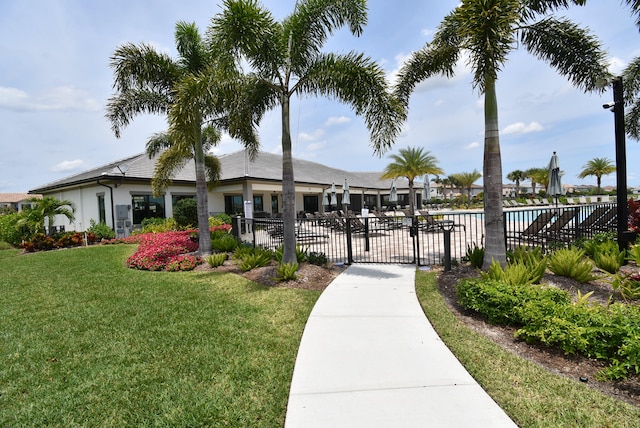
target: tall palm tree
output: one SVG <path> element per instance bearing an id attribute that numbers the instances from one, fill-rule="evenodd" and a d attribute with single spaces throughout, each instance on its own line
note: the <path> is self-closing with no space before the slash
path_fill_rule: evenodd
<path id="1" fill-rule="evenodd" d="M 522 180 L 526 179 L 526 175 L 524 171 L 519 170 L 515 170 L 507 174 L 506 178 L 509 180 L 514 182 L 516 186 L 515 193 L 516 200 L 519 197 L 520 183 Z"/>
<path id="2" fill-rule="evenodd" d="M 575 85 L 587 91 L 598 90 L 597 80 L 608 77 L 600 44 L 589 32 L 564 18 L 556 18 L 549 14 L 561 7 L 567 8 L 570 4 L 584 4 L 584 0 L 462 0 L 459 6 L 447 15 L 438 28 L 431 43 L 415 53 L 401 69 L 395 93 L 407 104 L 410 95 L 417 83 L 435 75 L 452 76 L 463 51 L 469 54 L 468 64 L 474 69 L 473 85 L 484 97 L 485 129 L 483 170 L 486 242 L 485 247 L 485 267 L 494 260 L 506 264 L 506 254 L 502 206 L 502 170 L 500 149 L 496 89 L 498 74 L 506 63 L 508 54 L 521 46 L 530 53 L 548 62 L 562 74 L 567 76 Z"/>
<path id="3" fill-rule="evenodd" d="M 202 79 L 215 75 L 214 60 L 203 41 L 194 23 L 177 22 L 175 36 L 178 58 L 174 59 L 146 44 L 135 45 L 128 43 L 117 48 L 111 58 L 111 66 L 114 70 L 114 88 L 117 93 L 108 101 L 106 117 L 110 120 L 115 137 L 120 137 L 122 128 L 126 127 L 136 115 L 148 113 L 168 115 L 171 119 L 169 131 L 150 136 L 145 148 L 150 158 L 159 155 L 152 181 L 153 192 L 158 195 L 169 185 L 174 174 L 190 160 L 195 161 L 199 243 L 199 252 L 203 255 L 211 253 L 211 242 L 208 220 L 208 204 L 207 183 L 211 184 L 219 179 L 220 167 L 218 159 L 206 152 L 219 141 L 220 131 L 214 126 L 229 122 L 222 119 L 224 107 L 221 103 L 212 101 L 211 92 L 202 91 Z M 180 119 L 180 126 L 176 126 L 176 116 Z"/>
<path id="4" fill-rule="evenodd" d="M 481 173 L 475 169 L 471 172 L 467 172 L 457 173 L 453 175 L 459 186 L 467 190 L 468 201 L 467 202 L 467 206 L 469 206 L 471 201 L 471 191 L 473 183 L 482 177 Z"/>
<path id="5" fill-rule="evenodd" d="M 625 106 L 627 109 L 625 117 L 625 127 L 627 135 L 637 140 L 640 140 L 640 57 L 635 57 L 628 65 L 625 69 L 622 74 L 624 90 Z M 632 13 L 636 18 L 636 25 L 640 26 L 640 0 L 624 0 L 630 8 Z"/>
<path id="6" fill-rule="evenodd" d="M 408 180 L 409 192 L 409 205 L 412 209 L 416 209 L 415 200 L 414 182 L 415 178 L 424 175 L 432 174 L 436 175 L 445 173 L 438 165 L 438 160 L 427 151 L 424 153 L 422 148 L 410 148 L 400 149 L 398 154 L 393 154 L 388 157 L 394 161 L 387 165 L 381 177 L 383 179 L 393 179 L 405 176 Z"/>
<path id="7" fill-rule="evenodd" d="M 530 179 L 532 186 L 532 193 L 535 197 L 536 193 L 536 185 L 539 184 L 541 188 L 546 189 L 548 184 L 549 176 L 549 172 L 547 168 L 541 167 L 534 168 L 530 168 L 525 172 L 526 176 Z"/>
<path id="8" fill-rule="evenodd" d="M 601 191 L 601 177 L 612 173 L 616 171 L 615 165 L 610 159 L 606 158 L 593 158 L 583 165 L 583 170 L 578 174 L 578 178 L 584 179 L 589 176 L 595 176 L 597 180 L 597 191 L 599 195 Z"/>
<path id="9" fill-rule="evenodd" d="M 380 155 L 390 148 L 406 116 L 404 107 L 390 95 L 383 70 L 372 60 L 359 53 L 334 54 L 321 51 L 328 37 L 344 25 L 354 34 L 359 37 L 367 20 L 366 0 L 297 0 L 293 13 L 280 22 L 275 21 L 270 12 L 255 0 L 223 0 L 223 11 L 213 18 L 208 34 L 212 49 L 219 58 L 225 58 L 229 66 L 241 64 L 250 69 L 247 77 L 252 84 L 248 102 L 268 108 L 281 107 L 283 172 L 282 178 L 284 238 L 283 262 L 295 262 L 295 194 L 290 125 L 290 101 L 293 96 L 302 94 L 331 97 L 352 106 L 357 114 L 363 115 L 371 136 L 371 143 L 375 152 Z"/>

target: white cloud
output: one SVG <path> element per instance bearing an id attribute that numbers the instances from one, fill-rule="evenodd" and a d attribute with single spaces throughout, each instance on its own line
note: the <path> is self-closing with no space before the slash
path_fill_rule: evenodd
<path id="1" fill-rule="evenodd" d="M 330 126 L 342 124 L 351 122 L 351 118 L 345 116 L 341 116 L 337 117 L 335 116 L 331 116 L 333 117 L 329 117 L 325 123 L 325 126 Z"/>
<path id="2" fill-rule="evenodd" d="M 75 159 L 77 160 L 65 161 L 61 162 L 58 164 L 51 167 L 51 171 L 56 172 L 61 172 L 75 170 L 79 169 L 84 167 L 84 161 L 79 159 Z"/>
<path id="3" fill-rule="evenodd" d="M 320 138 L 324 136 L 324 131 L 321 129 L 319 129 L 310 134 L 309 133 L 301 132 L 297 134 L 297 140 L 305 142 L 309 142 L 316 141 Z"/>
<path id="4" fill-rule="evenodd" d="M 35 96 L 16 88 L 0 87 L 0 108 L 5 108 L 10 110 L 25 111 L 63 111 L 67 110 L 98 111 L 103 109 L 99 102 L 91 98 L 88 93 L 80 89 L 70 86 L 59 86 L 51 89 L 45 92 Z"/>
<path id="5" fill-rule="evenodd" d="M 309 144 L 308 146 L 307 144 L 307 149 L 310 151 L 317 151 L 326 147 L 327 143 L 326 141 L 320 141 L 318 142 Z"/>
<path id="6" fill-rule="evenodd" d="M 435 31 L 431 29 L 425 29 L 427 28 L 423 29 L 420 32 L 422 35 L 428 38 L 432 36 L 433 35 Z"/>
<path id="7" fill-rule="evenodd" d="M 534 132 L 540 132 L 544 130 L 543 126 L 537 122 L 531 122 L 527 124 L 519 122 L 509 125 L 501 131 L 504 135 L 513 134 L 524 134 Z"/>
<path id="8" fill-rule="evenodd" d="M 478 148 L 482 145 L 478 142 L 473 142 L 465 146 L 465 150 L 473 150 Z"/>

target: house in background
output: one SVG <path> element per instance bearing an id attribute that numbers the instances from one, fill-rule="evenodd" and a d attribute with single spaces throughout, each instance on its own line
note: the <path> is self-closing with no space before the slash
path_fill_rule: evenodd
<path id="1" fill-rule="evenodd" d="M 116 231 L 118 236 L 126 236 L 146 218 L 157 217 L 164 218 L 173 217 L 173 207 L 180 199 L 195 197 L 195 167 L 191 161 L 173 178 L 172 183 L 161 196 L 153 196 L 150 184 L 156 161 L 143 153 L 114 162 L 32 189 L 29 194 L 40 194 L 74 202 L 76 219 L 74 224 L 69 224 L 63 216 L 57 216 L 55 226 L 65 226 L 66 230 L 85 231 L 92 221 L 103 222 Z M 250 161 L 244 150 L 233 153 L 218 156 L 222 167 L 221 181 L 208 193 L 209 212 L 213 215 L 223 213 L 232 215 L 244 213 L 245 201 L 250 201 L 254 215 L 275 216 L 282 212 L 282 156 L 261 151 L 254 161 Z M 296 195 L 295 206 L 297 212 L 315 213 L 342 208 L 342 187 L 346 178 L 349 187 L 350 201 L 349 209 L 357 213 L 363 208 L 382 210 L 387 205 L 392 180 L 380 180 L 381 172 L 351 172 L 333 168 L 318 163 L 297 159 L 293 159 Z M 408 183 L 406 179 L 397 179 L 398 205 L 408 205 Z M 330 191 L 332 184 L 336 186 L 337 206 L 323 206 L 323 194 Z M 420 205 L 423 183 L 415 182 L 416 201 Z"/>
<path id="2" fill-rule="evenodd" d="M 34 203 L 30 200 L 34 198 L 41 198 L 41 195 L 32 194 L 24 193 L 0 193 L 0 208 L 7 210 L 12 210 L 17 212 L 21 211 L 26 207 L 32 207 Z"/>

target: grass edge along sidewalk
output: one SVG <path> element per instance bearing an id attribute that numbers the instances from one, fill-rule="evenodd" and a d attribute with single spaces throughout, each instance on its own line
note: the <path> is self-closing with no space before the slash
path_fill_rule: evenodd
<path id="1" fill-rule="evenodd" d="M 519 427 L 598 427 L 637 427 L 640 420 L 640 409 L 619 400 L 616 400 L 575 381 L 551 373 L 547 370 L 504 349 L 487 338 L 467 327 L 451 313 L 438 291 L 435 273 L 418 271 L 416 275 L 416 291 L 425 313 L 439 335 L 468 371 L 504 410 Z"/>
<path id="2" fill-rule="evenodd" d="M 131 244 L 61 250 L 22 255 L 13 250 L 0 251 L 0 318 L 3 324 L 0 336 L 0 426 L 189 426 L 270 427 L 281 426 L 284 420 L 293 367 L 302 331 L 319 292 L 265 287 L 234 274 L 209 272 L 152 272 L 127 269 L 124 261 L 136 249 Z"/>

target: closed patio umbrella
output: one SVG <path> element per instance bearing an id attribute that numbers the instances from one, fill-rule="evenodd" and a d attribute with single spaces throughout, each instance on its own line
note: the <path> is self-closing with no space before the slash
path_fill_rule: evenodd
<path id="1" fill-rule="evenodd" d="M 422 191 L 422 200 L 425 201 L 429 201 L 430 199 L 430 184 L 428 175 L 427 175 L 424 181 L 424 183 Z"/>
<path id="2" fill-rule="evenodd" d="M 556 152 L 554 151 L 548 166 L 549 176 L 549 182 L 547 190 L 547 194 L 555 196 L 556 207 L 558 204 L 558 197 L 562 192 L 562 188 L 561 183 L 559 161 Z"/>
<path id="3" fill-rule="evenodd" d="M 390 205 L 394 207 L 394 211 L 396 205 L 398 201 L 398 198 L 397 191 L 395 183 L 395 179 L 394 179 L 391 186 L 390 193 L 388 201 Z"/>
<path id="4" fill-rule="evenodd" d="M 346 179 L 345 178 L 343 188 L 342 204 L 345 205 L 350 205 L 350 198 L 349 187 Z"/>
<path id="5" fill-rule="evenodd" d="M 336 206 L 337 204 L 337 200 L 335 183 L 332 183 L 331 189 L 331 193 L 330 206 Z"/>
<path id="6" fill-rule="evenodd" d="M 329 204 L 328 192 L 327 189 L 323 189 L 322 205 L 324 206 L 328 206 Z"/>

